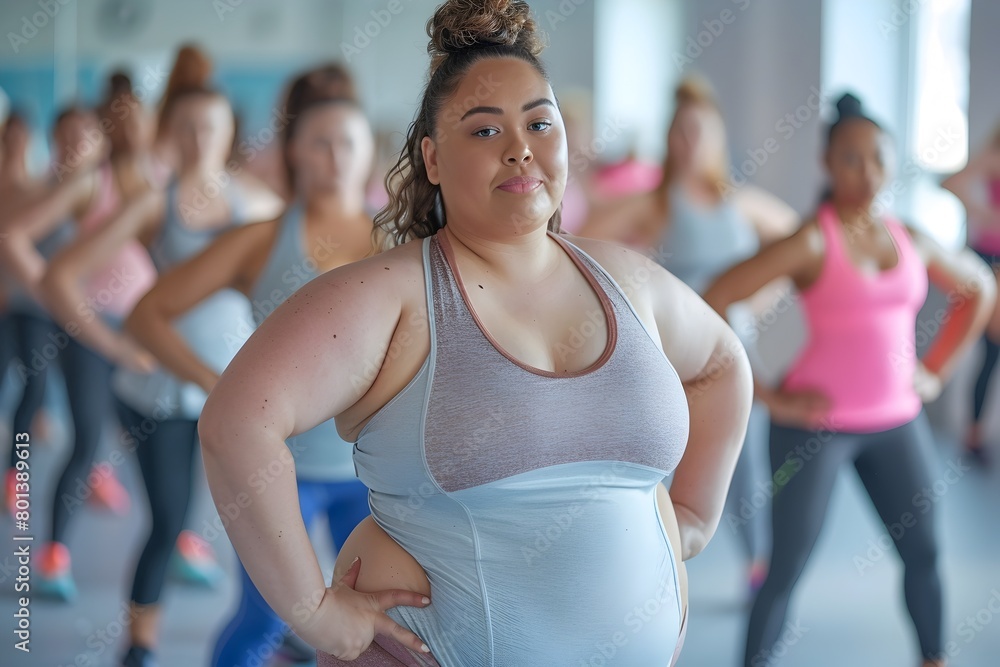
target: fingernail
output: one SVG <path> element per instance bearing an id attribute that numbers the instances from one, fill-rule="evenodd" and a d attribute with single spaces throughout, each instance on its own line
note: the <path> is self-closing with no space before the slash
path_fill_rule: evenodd
<path id="1" fill-rule="evenodd" d="M 421 647 L 421 651 L 427 653 L 431 652 L 430 651 L 429 647 L 425 644 L 422 644 Z"/>
<path id="2" fill-rule="evenodd" d="M 430 599 L 427 597 L 423 597 L 421 601 L 422 601 L 423 604 L 430 604 Z"/>
<path id="3" fill-rule="evenodd" d="M 352 567 L 359 562 L 360 558 L 359 556 L 356 556 L 353 561 L 352 560 L 351 567 Z"/>

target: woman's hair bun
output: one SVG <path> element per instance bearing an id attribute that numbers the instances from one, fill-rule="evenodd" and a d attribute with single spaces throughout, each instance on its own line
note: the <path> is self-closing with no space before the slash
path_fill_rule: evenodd
<path id="1" fill-rule="evenodd" d="M 837 100 L 836 105 L 838 116 L 838 120 L 857 117 L 865 117 L 862 103 L 860 99 L 851 93 L 846 93 Z"/>
<path id="2" fill-rule="evenodd" d="M 432 59 L 431 66 L 433 72 L 449 55 L 472 49 L 492 46 L 509 47 L 522 50 L 534 57 L 538 56 L 545 46 L 529 7 L 525 0 L 449 0 L 438 7 L 427 25 L 427 32 L 431 40 L 427 48 Z"/>
<path id="3" fill-rule="evenodd" d="M 126 95 L 133 95 L 133 89 L 130 77 L 121 70 L 113 72 L 109 77 L 108 82 L 108 98 L 115 98 Z"/>

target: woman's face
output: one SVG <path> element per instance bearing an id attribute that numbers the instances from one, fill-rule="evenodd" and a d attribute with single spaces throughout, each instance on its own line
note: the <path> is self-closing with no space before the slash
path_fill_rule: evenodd
<path id="1" fill-rule="evenodd" d="M 149 119 L 141 103 L 131 96 L 124 95 L 120 98 L 121 102 L 112 102 L 112 108 L 123 109 L 127 111 L 122 115 L 112 116 L 112 125 L 108 136 L 115 149 L 127 152 L 139 151 L 145 145 L 150 134 L 148 123 Z"/>
<path id="2" fill-rule="evenodd" d="M 23 160 L 27 154 L 30 134 L 27 125 L 19 118 L 13 118 L 8 121 L 4 128 L 2 138 L 2 148 L 0 152 L 9 159 L 14 160 L 18 159 Z"/>
<path id="3" fill-rule="evenodd" d="M 297 192 L 306 197 L 327 194 L 346 194 L 363 196 L 372 165 L 374 153 L 374 142 L 370 126 L 360 109 L 348 104 L 335 103 L 316 107 L 306 111 L 300 120 L 288 149 L 288 158 L 295 174 Z"/>
<path id="4" fill-rule="evenodd" d="M 53 133 L 57 162 L 66 166 L 75 167 L 82 163 L 91 163 L 104 157 L 106 146 L 105 135 L 99 131 L 96 115 L 88 111 L 77 111 L 63 117 L 55 127 Z"/>
<path id="5" fill-rule="evenodd" d="M 231 108 L 225 98 L 219 95 L 200 94 L 186 97 L 178 101 L 172 113 L 171 124 L 171 132 L 180 157 L 182 168 L 199 165 L 218 166 L 225 163 L 231 151 L 234 132 L 234 120 Z"/>
<path id="6" fill-rule="evenodd" d="M 448 222 L 485 239 L 511 238 L 545 226 L 561 202 L 566 185 L 568 164 L 565 130 L 551 87 L 531 64 L 515 58 L 490 58 L 478 62 L 471 67 L 454 93 L 445 103 L 438 115 L 434 136 L 423 138 L 422 149 L 429 180 L 440 185 Z"/>
<path id="7" fill-rule="evenodd" d="M 847 121 L 836 129 L 826 154 L 825 164 L 829 175 L 834 199 L 846 205 L 862 207 L 868 206 L 886 183 L 886 139 L 884 133 L 872 123 L 863 119 Z"/>
<path id="8" fill-rule="evenodd" d="M 704 174 L 725 163 L 725 129 L 719 113 L 708 105 L 687 103 L 680 106 L 676 111 L 667 135 L 668 151 L 682 171 Z"/>

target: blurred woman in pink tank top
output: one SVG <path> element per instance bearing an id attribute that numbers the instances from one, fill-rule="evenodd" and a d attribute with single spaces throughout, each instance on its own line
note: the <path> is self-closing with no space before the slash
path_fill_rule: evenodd
<path id="1" fill-rule="evenodd" d="M 837 103 L 839 117 L 829 128 L 825 160 L 831 190 L 814 217 L 786 240 L 780 241 L 723 274 L 707 292 L 704 299 L 720 313 L 778 277 L 787 276 L 798 287 L 809 339 L 777 390 L 756 385 L 757 397 L 768 406 L 771 417 L 770 455 L 776 493 L 773 499 L 773 553 L 769 574 L 757 596 L 750 619 L 744 667 L 774 666 L 791 594 L 820 533 L 833 485 L 842 465 L 854 465 L 903 562 L 906 605 L 916 633 L 923 667 L 946 666 L 934 503 L 917 501 L 932 482 L 928 455 L 934 443 L 921 403 L 935 399 L 958 358 L 980 336 L 992 311 L 996 291 L 983 263 L 970 252 L 949 253 L 920 232 L 907 228 L 881 210 L 875 198 L 887 181 L 883 152 L 887 134 L 863 110 L 859 99 L 846 93 Z M 929 280 L 948 296 L 949 310 L 935 341 L 921 360 L 916 357 L 916 316 L 926 297 Z M 807 656 L 797 656 L 795 664 L 809 664 Z M 950 470 L 933 471 L 946 477 Z"/>
<path id="2" fill-rule="evenodd" d="M 951 191 L 959 198 L 967 212 L 967 245 L 992 267 L 994 274 L 1000 274 L 1000 124 L 998 124 L 987 147 L 971 159 L 965 168 L 942 183 L 942 187 Z M 965 437 L 966 452 L 976 461 L 982 464 L 988 463 L 982 429 L 982 418 L 990 381 L 1000 355 L 1000 310 L 995 308 L 984 338 L 985 356 L 977 378 L 972 409 L 972 420 Z"/>

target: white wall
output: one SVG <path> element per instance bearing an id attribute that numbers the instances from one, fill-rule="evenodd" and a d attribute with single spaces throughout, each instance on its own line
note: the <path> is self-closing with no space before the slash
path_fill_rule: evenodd
<path id="1" fill-rule="evenodd" d="M 987 141 L 1000 122 L 1000 83 L 998 83 L 998 69 L 1000 69 L 1000 39 L 997 34 L 1000 29 L 1000 3 L 995 0 L 972 0 L 972 9 L 970 42 L 971 64 L 970 71 L 969 132 L 971 149 L 973 153 Z"/>
<path id="2" fill-rule="evenodd" d="M 594 47 L 594 89 L 598 92 L 594 101 L 594 117 L 595 137 L 611 140 L 600 160 L 613 161 L 632 151 L 640 158 L 658 162 L 662 156 L 665 145 L 666 128 L 672 111 L 671 95 L 681 71 L 677 64 L 678 59 L 682 60 L 680 39 L 683 31 L 684 9 L 681 0 L 598 0 L 596 9 Z"/>
<path id="3" fill-rule="evenodd" d="M 53 20 L 42 14 L 37 22 L 45 25 L 26 30 L 30 38 L 0 45 L 0 66 L 57 66 L 55 99 L 62 102 L 77 96 L 75 66 L 81 62 L 109 68 L 129 62 L 136 84 L 148 89 L 153 100 L 164 83 L 177 46 L 183 42 L 194 42 L 206 49 L 219 65 L 238 65 L 243 68 L 284 66 L 295 67 L 323 60 L 346 60 L 357 76 L 363 103 L 376 125 L 404 131 L 413 116 L 426 75 L 428 65 L 426 24 L 440 0 L 281 0 L 147 0 L 151 13 L 138 29 L 116 33 L 106 30 L 105 0 L 7 0 L 0 4 L 0 30 L 20 35 L 24 19 L 40 11 L 39 1 L 58 9 Z M 543 55 L 555 85 L 594 86 L 594 0 L 534 0 L 531 5 L 551 44 Z M 143 77 L 155 72 L 146 86 Z"/>
<path id="4" fill-rule="evenodd" d="M 822 8 L 820 0 L 705 0 L 701 2 L 687 2 L 688 14 L 685 44 L 691 39 L 708 43 L 690 65 L 691 69 L 706 75 L 714 84 L 728 128 L 730 148 L 737 183 L 744 178 L 775 193 L 803 213 L 813 206 L 820 187 L 818 98 L 814 92 L 821 86 L 821 30 Z M 717 28 L 725 12 L 732 12 L 732 22 L 710 41 L 704 35 Z"/>

